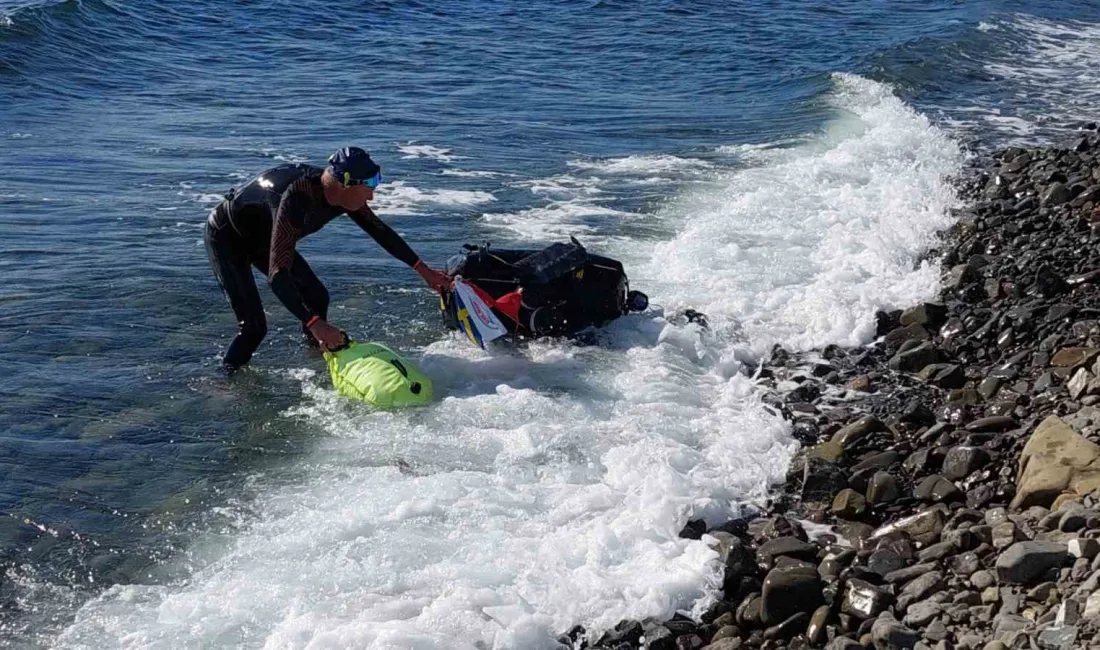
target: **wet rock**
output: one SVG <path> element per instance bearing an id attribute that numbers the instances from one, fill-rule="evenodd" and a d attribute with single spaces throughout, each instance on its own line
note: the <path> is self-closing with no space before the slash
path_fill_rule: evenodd
<path id="1" fill-rule="evenodd" d="M 1055 367 L 1075 367 L 1090 364 L 1100 353 L 1100 349 L 1089 347 L 1072 347 L 1058 350 L 1051 359 L 1050 364 Z"/>
<path id="2" fill-rule="evenodd" d="M 737 587 L 745 577 L 751 576 L 756 573 L 756 559 L 753 553 L 740 539 L 729 533 L 723 532 L 716 532 L 711 535 L 718 540 L 717 549 L 719 556 L 725 567 L 724 582 L 724 588 L 727 594 L 737 591 Z"/>
<path id="3" fill-rule="evenodd" d="M 957 389 L 962 387 L 966 382 L 966 377 L 963 368 L 956 364 L 936 363 L 925 366 L 925 367 L 917 373 L 917 378 L 923 381 L 944 389 Z"/>
<path id="4" fill-rule="evenodd" d="M 965 427 L 967 431 L 978 432 L 993 432 L 1006 431 L 1016 426 L 1016 422 L 1014 418 L 1006 416 L 990 416 L 973 421 Z"/>
<path id="5" fill-rule="evenodd" d="M 813 645 L 820 645 L 826 639 L 826 626 L 830 618 L 831 610 L 829 606 L 824 605 L 815 610 L 811 616 L 806 631 L 807 640 Z"/>
<path id="6" fill-rule="evenodd" d="M 958 446 L 949 450 L 944 459 L 942 470 L 943 475 L 950 480 L 961 480 L 968 477 L 989 462 L 990 458 L 988 452 L 979 447 L 971 446 Z"/>
<path id="7" fill-rule="evenodd" d="M 930 343 L 923 343 L 904 352 L 900 352 L 889 361 L 888 365 L 891 369 L 899 372 L 916 373 L 928 365 L 941 362 L 944 358 L 943 352 Z"/>
<path id="8" fill-rule="evenodd" d="M 874 416 L 865 416 L 846 426 L 837 432 L 831 440 L 845 449 L 849 448 L 870 434 L 885 430 L 886 428 L 884 424 Z"/>
<path id="9" fill-rule="evenodd" d="M 944 519 L 943 512 L 936 508 L 931 508 L 886 525 L 878 529 L 872 534 L 872 538 L 881 537 L 895 531 L 900 531 L 906 533 L 916 542 L 922 544 L 931 544 L 937 541 L 943 529 Z"/>
<path id="10" fill-rule="evenodd" d="M 867 561 L 867 566 L 869 570 L 881 576 L 885 576 L 906 566 L 907 562 L 897 551 L 889 548 L 879 548 L 872 552 Z"/>
<path id="11" fill-rule="evenodd" d="M 1051 206 L 1058 206 L 1071 200 L 1073 196 L 1069 188 L 1062 183 L 1054 183 L 1042 194 L 1042 201 L 1044 205 Z"/>
<path id="12" fill-rule="evenodd" d="M 874 474 L 868 484 L 867 493 L 867 502 L 876 505 L 895 501 L 900 495 L 900 491 L 896 479 L 888 473 L 879 471 Z"/>
<path id="13" fill-rule="evenodd" d="M 762 599 L 760 594 L 755 593 L 747 595 L 738 607 L 735 613 L 738 625 L 744 628 L 755 628 L 761 626 L 762 610 Z"/>
<path id="14" fill-rule="evenodd" d="M 851 471 L 855 472 L 867 469 L 886 469 L 900 460 L 900 455 L 895 451 L 891 450 L 873 455 L 852 466 Z"/>
<path id="15" fill-rule="evenodd" d="M 647 624 L 644 628 L 642 637 L 643 641 L 641 647 L 647 650 L 676 650 L 676 640 L 672 632 L 667 628 L 661 625 Z"/>
<path id="16" fill-rule="evenodd" d="M 1002 584 L 1026 584 L 1036 582 L 1062 566 L 1069 555 L 1066 546 L 1058 543 L 1034 541 L 1016 542 L 999 555 L 996 563 L 997 577 Z"/>
<path id="17" fill-rule="evenodd" d="M 855 579 L 849 579 L 846 584 L 844 596 L 841 607 L 841 611 L 861 619 L 873 618 L 890 606 L 893 600 L 889 593 L 863 580 Z"/>
<path id="18" fill-rule="evenodd" d="M 986 377 L 978 387 L 977 391 L 982 399 L 987 401 L 991 399 L 996 395 L 1004 381 L 1002 378 L 996 377 Z"/>
<path id="19" fill-rule="evenodd" d="M 767 575 L 764 581 L 761 608 L 761 621 L 766 625 L 777 625 L 785 621 L 795 614 L 801 612 L 811 612 L 822 604 L 822 583 L 816 571 L 808 571 L 797 568 L 789 569 L 773 569 Z"/>
<path id="20" fill-rule="evenodd" d="M 1052 267 L 1048 265 L 1043 265 L 1036 272 L 1033 284 L 1037 292 L 1043 297 L 1050 298 L 1059 295 L 1068 291 L 1070 287 L 1066 280 Z"/>
<path id="21" fill-rule="evenodd" d="M 969 284 L 980 281 L 981 277 L 980 271 L 969 264 L 959 264 L 950 269 L 944 281 L 945 288 L 956 291 Z"/>
<path id="22" fill-rule="evenodd" d="M 900 321 L 900 325 L 906 325 L 915 324 L 936 326 L 944 322 L 947 316 L 948 311 L 945 305 L 938 303 L 922 303 L 922 304 L 906 310 L 901 314 Z"/>
<path id="23" fill-rule="evenodd" d="M 848 487 L 837 494 L 832 503 L 831 512 L 835 515 L 845 518 L 855 518 L 861 515 L 866 509 L 866 501 L 863 495 Z"/>
<path id="24" fill-rule="evenodd" d="M 928 502 L 947 502 L 962 499 L 962 494 L 952 482 L 939 475 L 933 475 L 926 478 L 919 483 L 914 490 L 914 494 L 918 499 Z"/>
<path id="25" fill-rule="evenodd" d="M 816 560 L 818 551 L 817 547 L 794 537 L 781 537 L 767 542 L 759 547 L 756 554 L 758 563 L 764 567 L 770 568 L 778 557 L 784 556 L 806 561 Z"/>
<path id="26" fill-rule="evenodd" d="M 1083 496 L 1100 488 L 1100 447 L 1074 432 L 1070 426 L 1056 416 L 1048 416 L 1033 432 L 1020 456 L 1020 468 L 1017 478 L 1017 491 L 1012 503 L 1013 508 L 1020 509 L 1035 505 L 1050 505 L 1058 495 L 1067 492 Z"/>

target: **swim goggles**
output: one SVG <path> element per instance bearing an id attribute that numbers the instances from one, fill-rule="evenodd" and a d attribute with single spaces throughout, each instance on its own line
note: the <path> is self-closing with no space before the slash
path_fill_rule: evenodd
<path id="1" fill-rule="evenodd" d="M 363 180 L 355 179 L 351 178 L 351 174 L 348 172 L 344 172 L 343 177 L 343 186 L 348 187 L 354 185 L 365 185 L 370 188 L 376 188 L 382 181 L 381 173 L 379 170 L 373 177 Z"/>

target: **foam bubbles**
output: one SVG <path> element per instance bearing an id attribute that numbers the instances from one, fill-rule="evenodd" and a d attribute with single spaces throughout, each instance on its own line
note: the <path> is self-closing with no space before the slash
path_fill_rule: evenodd
<path id="1" fill-rule="evenodd" d="M 633 155 L 628 157 L 599 160 L 578 160 L 567 163 L 572 167 L 589 170 L 593 170 L 609 174 L 623 174 L 650 175 L 656 173 L 678 171 L 696 171 L 713 167 L 712 163 L 701 159 L 681 157 L 670 155 Z"/>
<path id="2" fill-rule="evenodd" d="M 451 149 L 435 147 L 431 145 L 417 144 L 411 142 L 398 146 L 398 151 L 403 154 L 402 158 L 408 159 L 425 158 L 445 163 L 451 162 L 464 157 L 453 154 Z"/>
<path id="3" fill-rule="evenodd" d="M 421 190 L 402 181 L 381 184 L 375 193 L 375 200 L 372 204 L 380 214 L 399 215 L 410 215 L 421 214 L 423 210 L 436 208 L 440 206 L 451 207 L 475 206 L 490 203 L 496 200 L 492 193 L 483 191 L 435 189 Z"/>

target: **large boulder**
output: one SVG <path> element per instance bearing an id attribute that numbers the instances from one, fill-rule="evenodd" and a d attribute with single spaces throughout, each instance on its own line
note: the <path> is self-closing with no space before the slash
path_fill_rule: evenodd
<path id="1" fill-rule="evenodd" d="M 1017 477 L 1017 492 L 1011 504 L 1012 508 L 1023 509 L 1036 505 L 1049 508 L 1060 494 L 1067 493 L 1083 497 L 1100 487 L 1100 447 L 1078 434 L 1065 422 L 1056 416 L 1050 416 L 1038 425 L 1025 446 L 1020 458 L 1020 465 Z"/>
<path id="2" fill-rule="evenodd" d="M 767 575 L 763 584 L 761 610 L 761 620 L 766 625 L 777 625 L 798 612 L 812 612 L 822 604 L 822 584 L 816 568 L 789 567 L 772 569 Z"/>

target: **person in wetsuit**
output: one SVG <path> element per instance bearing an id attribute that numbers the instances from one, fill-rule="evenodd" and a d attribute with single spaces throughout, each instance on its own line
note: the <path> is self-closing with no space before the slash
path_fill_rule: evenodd
<path id="1" fill-rule="evenodd" d="M 283 305 L 301 321 L 305 333 L 329 351 L 347 344 L 344 334 L 326 321 L 330 294 L 296 248 L 296 242 L 345 213 L 392 256 L 415 269 L 431 289 L 439 291 L 451 286 L 451 278 L 427 266 L 397 233 L 380 220 L 367 205 L 381 179 L 381 167 L 360 147 L 345 147 L 331 156 L 325 169 L 306 164 L 288 164 L 268 169 L 239 188 L 235 188 L 210 213 L 205 228 L 205 242 L 214 274 L 228 299 L 238 322 L 238 332 L 224 355 L 223 364 L 230 373 L 247 364 L 267 333 L 267 323 L 251 267 L 266 275 L 271 288 Z"/>

